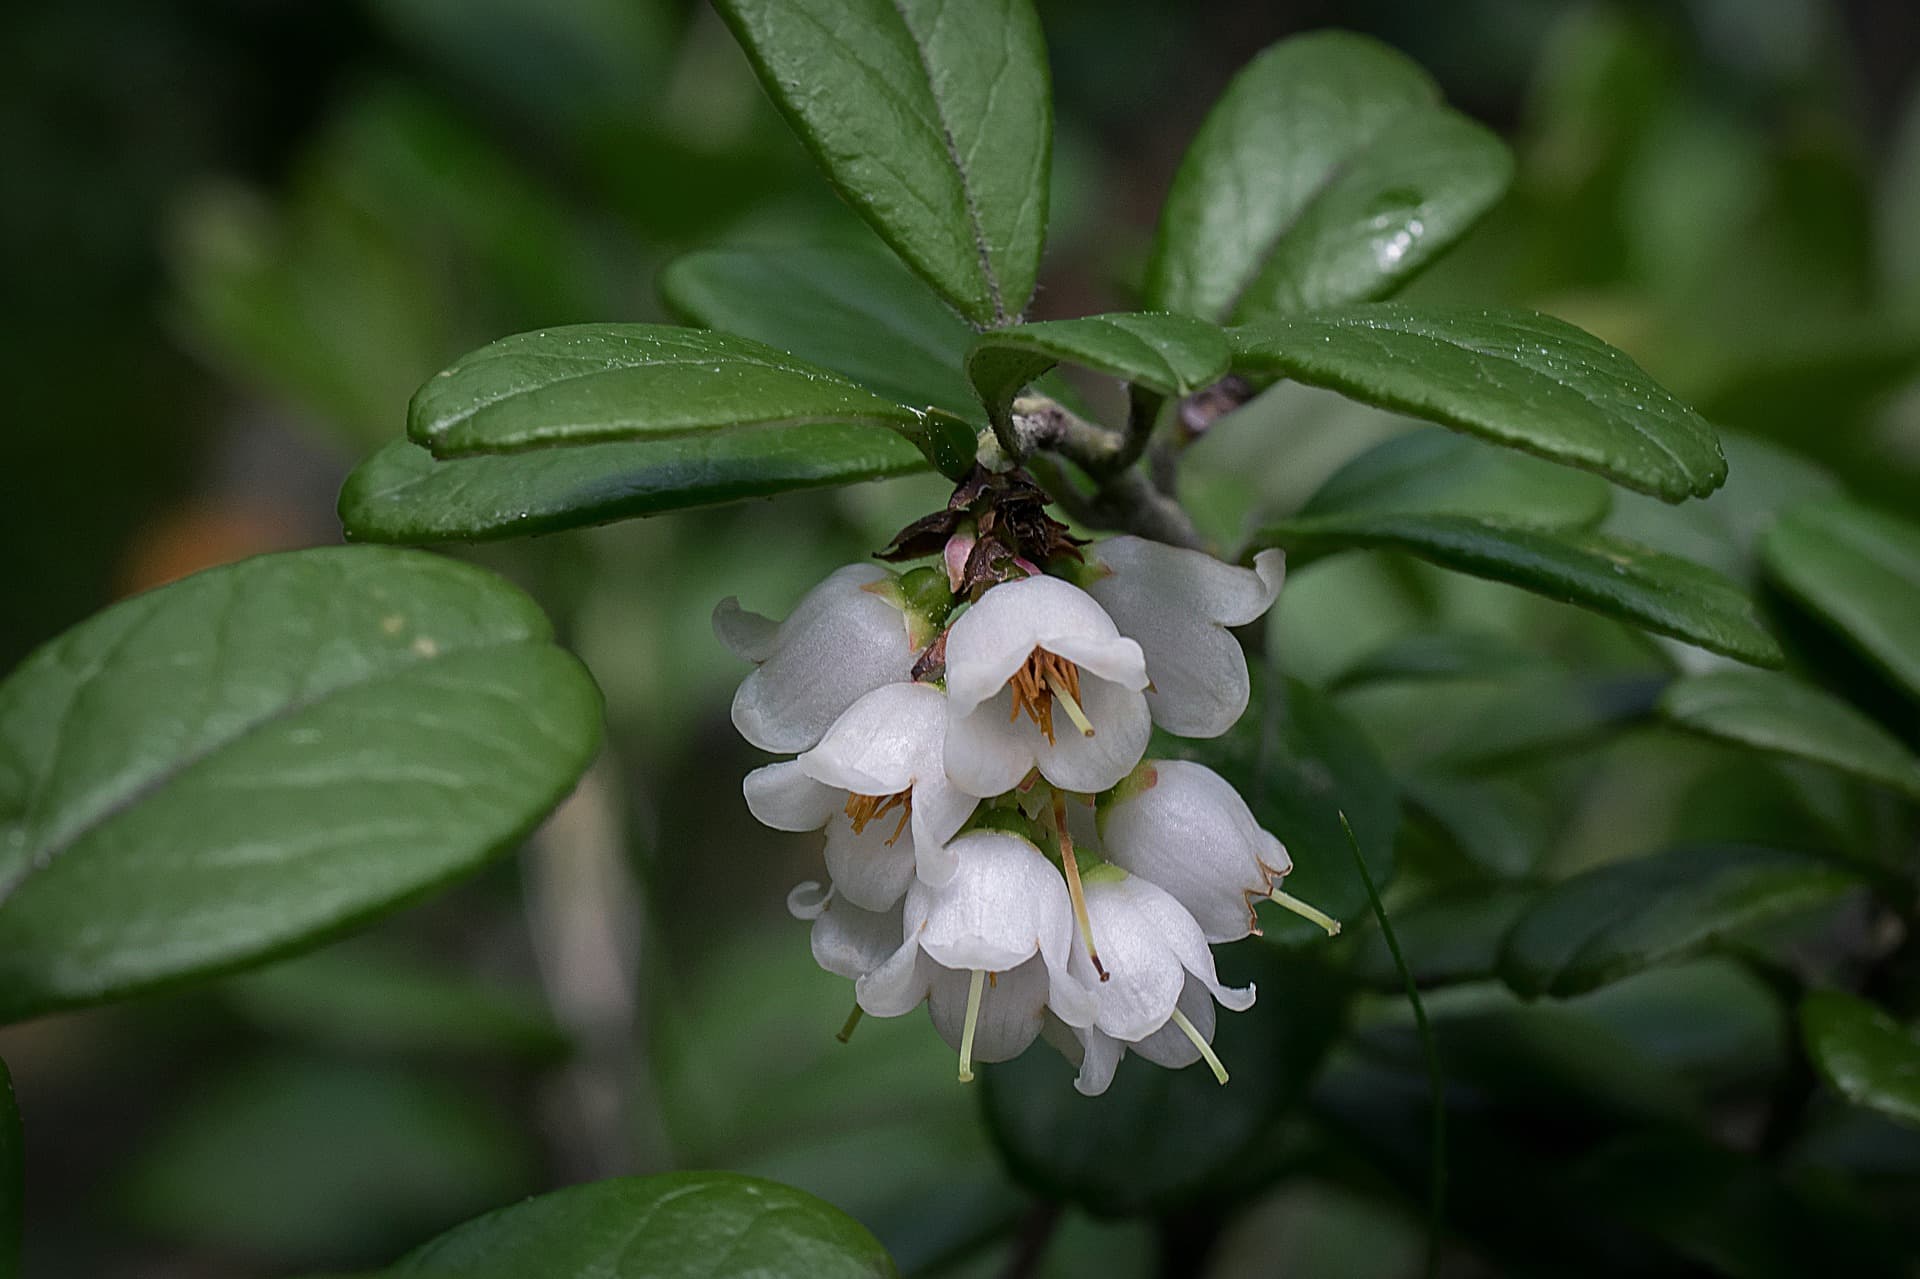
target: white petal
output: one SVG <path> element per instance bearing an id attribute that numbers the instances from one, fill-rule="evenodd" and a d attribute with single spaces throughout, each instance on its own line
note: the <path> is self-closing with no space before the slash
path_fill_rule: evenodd
<path id="1" fill-rule="evenodd" d="M 835 895 L 835 890 L 831 884 L 824 887 L 816 881 L 806 881 L 796 885 L 789 893 L 786 905 L 793 918 L 810 921 L 817 919 L 828 907 Z"/>
<path id="2" fill-rule="evenodd" d="M 1121 634 L 1112 621 L 1089 594 L 1060 579 L 1040 576 L 999 584 L 988 589 L 954 624 L 947 635 L 947 692 L 954 716 L 965 715 L 1004 686 L 1037 646 L 1058 653 L 1056 642 L 1112 641 Z"/>
<path id="3" fill-rule="evenodd" d="M 1180 1069 L 1200 1060 L 1201 1054 L 1192 1041 L 1178 1025 L 1169 1020 L 1163 1027 L 1129 1047 L 1147 1060 L 1170 1069 Z M 1216 1014 L 1214 1002 L 1206 987 L 1190 976 L 1177 1005 L 1205 1042 L 1212 1044 L 1216 1027 Z"/>
<path id="4" fill-rule="evenodd" d="M 926 997 L 930 980 L 937 968 L 925 956 L 916 939 L 910 934 L 884 962 L 856 979 L 856 1001 L 865 1012 L 880 1017 L 899 1016 L 911 1011 Z"/>
<path id="5" fill-rule="evenodd" d="M 1246 709 L 1250 691 L 1245 656 L 1237 641 L 1222 628 L 1250 623 L 1272 606 L 1284 577 L 1284 554 L 1278 551 L 1261 552 L 1252 569 L 1237 568 L 1199 552 L 1131 537 L 1116 537 L 1099 544 L 1093 556 L 1111 572 L 1088 588 L 1126 635 L 1140 642 L 1153 687 L 1148 696 L 1154 720 L 1169 732 L 1190 737 L 1214 737 L 1226 731 Z"/>
<path id="6" fill-rule="evenodd" d="M 1097 879 L 1085 885 L 1085 898 L 1093 936 L 1109 980 L 1098 982 L 1083 940 L 1075 934 L 1073 971 L 1090 985 L 1098 1005 L 1096 1027 L 1117 1039 L 1130 1042 L 1147 1036 L 1167 1022 L 1188 979 L 1180 955 L 1164 938 L 1165 912 L 1157 908 L 1162 901 L 1184 916 L 1172 899 L 1135 875 L 1117 881 Z M 1187 920 L 1196 941 L 1199 930 Z"/>
<path id="7" fill-rule="evenodd" d="M 1056 738 L 1052 744 L 1024 715 L 1014 727 L 1029 733 L 1032 757 L 1047 780 L 1064 789 L 1085 793 L 1097 793 L 1115 785 L 1138 765 L 1149 742 L 1152 727 L 1146 699 L 1141 693 L 1089 675 L 1081 680 L 1081 707 L 1095 731 L 1093 737 L 1082 736 L 1057 704 L 1052 712 Z"/>
<path id="8" fill-rule="evenodd" d="M 766 660 L 772 653 L 779 626 L 774 619 L 743 610 L 736 597 L 727 597 L 717 604 L 712 615 L 713 630 L 719 641 L 738 658 L 758 664 Z"/>
<path id="9" fill-rule="evenodd" d="M 972 1048 L 973 1060 L 987 1062 L 1007 1061 L 1023 1052 L 1042 1031 L 1048 986 L 1043 964 L 1036 957 L 1009 971 L 998 973 L 983 988 Z M 938 967 L 930 984 L 928 1007 L 938 1034 L 957 1051 L 961 1043 L 972 972 Z"/>
<path id="10" fill-rule="evenodd" d="M 861 589 L 891 577 L 883 568 L 858 563 L 837 570 L 799 602 L 791 616 L 781 624 L 767 659 L 741 684 L 733 703 L 733 722 L 748 742 L 769 751 L 798 752 L 814 746 L 833 721 L 863 694 L 884 684 L 908 680 L 914 657 L 906 616 L 888 593 Z"/>
<path id="11" fill-rule="evenodd" d="M 1291 869 L 1291 862 L 1279 841 L 1259 826 L 1249 808 L 1230 783 L 1206 767 L 1187 761 L 1153 760 L 1149 783 L 1113 802 L 1101 814 L 1102 840 L 1110 861 L 1166 890 L 1198 921 L 1208 941 L 1227 942 L 1248 935 L 1254 921 L 1247 896 L 1265 897 L 1276 879 Z"/>
<path id="12" fill-rule="evenodd" d="M 1044 744 L 1044 738 L 1023 714 L 1016 722 L 1009 719 L 1011 696 L 1004 690 L 968 713 L 950 715 L 944 745 L 944 769 L 952 784 L 968 794 L 985 798 L 1007 793 L 1025 777 L 1035 763 L 1035 744 Z"/>
<path id="13" fill-rule="evenodd" d="M 911 835 L 904 829 L 890 847 L 887 842 L 899 825 L 899 813 L 889 813 L 867 823 L 863 832 L 855 833 L 851 820 L 842 811 L 827 824 L 826 865 L 836 889 L 857 907 L 875 911 L 897 906 L 914 878 L 915 860 Z"/>
<path id="14" fill-rule="evenodd" d="M 1065 635 L 1050 639 L 1043 647 L 1080 667 L 1084 672 L 1131 690 L 1145 690 L 1149 682 L 1143 650 L 1137 642 L 1124 636 Z"/>
<path id="15" fill-rule="evenodd" d="M 847 803 L 846 792 L 822 785 L 806 775 L 796 761 L 784 761 L 752 770 L 743 780 L 743 790 L 749 809 L 757 820 L 776 830 L 798 832 L 818 830 Z"/>
<path id="16" fill-rule="evenodd" d="M 959 863 L 946 885 L 935 888 L 916 882 L 908 893 L 908 924 L 924 910 L 925 921 L 918 931 L 920 945 L 936 962 L 950 968 L 1004 972 L 1016 967 L 1047 945 L 1065 959 L 1067 941 L 1072 929 L 1072 909 L 1060 872 L 1027 841 L 1003 832 L 981 831 L 962 836 L 950 846 Z"/>
<path id="17" fill-rule="evenodd" d="M 1075 1085 L 1076 1090 L 1086 1096 L 1102 1095 L 1109 1087 L 1124 1050 L 1118 1042 L 1098 1030 L 1094 1029 L 1082 1032 L 1084 1055 Z"/>
<path id="18" fill-rule="evenodd" d="M 858 979 L 879 967 L 899 948 L 902 929 L 899 909 L 877 912 L 860 909 L 842 897 L 835 897 L 817 918 L 811 931 L 811 949 L 816 962 L 827 971 L 846 978 Z"/>
<path id="19" fill-rule="evenodd" d="M 950 782 L 942 770 L 917 779 L 913 789 L 912 837 L 918 875 L 924 882 L 937 887 L 949 881 L 957 866 L 957 858 L 947 846 L 977 807 L 977 798 L 962 791 Z"/>
<path id="20" fill-rule="evenodd" d="M 945 732 L 946 698 L 932 685 L 902 682 L 884 685 L 860 696 L 830 725 L 818 745 L 799 757 L 800 766 L 817 781 L 859 794 L 889 795 L 909 788 L 917 777 L 939 771 Z"/>

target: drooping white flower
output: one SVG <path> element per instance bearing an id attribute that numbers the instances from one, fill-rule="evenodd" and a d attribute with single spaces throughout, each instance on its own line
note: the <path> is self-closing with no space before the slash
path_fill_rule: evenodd
<path id="1" fill-rule="evenodd" d="M 945 642 L 948 719 L 944 767 L 957 786 L 982 798 L 1002 794 L 1016 786 L 1035 766 L 1048 781 L 1068 791 L 1097 792 L 1115 784 L 1139 762 L 1152 728 L 1143 690 L 1148 676 L 1140 645 L 1125 637 L 1091 596 L 1061 579 L 1039 576 L 993 585 L 951 626 Z"/>
<path id="2" fill-rule="evenodd" d="M 812 921 L 811 946 L 815 960 L 824 970 L 855 981 L 883 963 L 899 946 L 902 929 L 899 903 L 884 911 L 868 911 L 851 903 L 832 886 L 823 889 L 817 882 L 806 882 L 796 886 L 788 896 L 788 909 L 796 918 Z"/>
<path id="3" fill-rule="evenodd" d="M 743 786 L 750 810 L 767 826 L 787 831 L 827 830 L 825 859 L 833 884 L 846 899 L 866 910 L 883 910 L 898 903 L 916 874 L 929 883 L 942 884 L 953 874 L 954 858 L 946 848 L 979 801 L 952 785 L 942 768 L 947 699 L 927 683 L 887 684 L 861 696 L 828 728 L 818 745 L 793 760 L 766 766 L 748 774 Z"/>
<path id="4" fill-rule="evenodd" d="M 713 614 L 714 633 L 735 655 L 758 664 L 737 691 L 732 707 L 733 722 L 744 738 L 761 749 L 783 753 L 803 751 L 815 745 L 834 720 L 862 695 L 885 684 L 908 681 L 917 650 L 913 616 L 904 606 L 892 573 L 876 564 L 852 564 L 835 571 L 801 599 L 783 623 L 742 610 L 733 596 L 720 602 Z"/>
<path id="5" fill-rule="evenodd" d="M 1235 787 L 1209 768 L 1189 761 L 1147 760 L 1102 806 L 1099 820 L 1102 846 L 1109 861 L 1167 891 L 1199 924 L 1209 942 L 1220 943 L 1244 937 L 1258 928 L 1253 903 L 1273 896 L 1276 883 L 1293 869 L 1290 857 L 1282 842 L 1261 827 Z"/>
<path id="6" fill-rule="evenodd" d="M 1141 877 L 1107 865 L 1085 875 L 1086 906 L 1109 979 L 1100 982 L 1083 938 L 1075 937 L 1070 968 L 1093 991 L 1097 1009 L 1092 1025 L 1075 1030 L 1083 1051 L 1076 1088 L 1087 1096 L 1104 1093 L 1121 1058 L 1128 1048 L 1166 1067 L 1182 1067 L 1204 1057 L 1220 1082 L 1226 1083 L 1226 1071 L 1211 1049 L 1215 1001 L 1233 1011 L 1243 1011 L 1254 1003 L 1254 987 L 1230 988 L 1221 984 L 1202 928 L 1173 896 Z"/>
<path id="7" fill-rule="evenodd" d="M 899 1016 L 928 1001 L 936 1028 L 960 1053 L 960 1078 L 970 1080 L 973 1060 L 996 1061 L 1019 1055 L 1039 1033 L 1048 1008 L 1070 1027 L 1091 1024 L 1095 1010 L 1093 995 L 1069 970 L 1073 928 L 1072 909 L 1059 871 L 1027 841 L 1009 833 L 985 830 L 963 835 L 950 846 L 958 864 L 945 885 L 912 884 L 904 900 L 901 939 L 893 955 L 858 979 L 855 992 L 861 1009 L 878 1016 Z"/>
<path id="8" fill-rule="evenodd" d="M 1130 536 L 1118 536 L 1089 547 L 1088 560 L 1100 575 L 1086 587 L 1124 634 L 1140 643 L 1152 685 L 1146 694 L 1154 722 L 1175 735 L 1204 738 L 1221 735 L 1239 719 L 1250 699 L 1250 682 L 1245 656 L 1237 640 L 1224 628 L 1248 624 L 1265 613 L 1277 597 L 1284 575 L 1284 552 L 1277 550 L 1260 551 L 1251 570 L 1226 564 L 1202 552 Z"/>

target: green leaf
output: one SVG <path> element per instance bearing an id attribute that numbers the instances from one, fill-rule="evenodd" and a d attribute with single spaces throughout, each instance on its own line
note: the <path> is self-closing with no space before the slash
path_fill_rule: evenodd
<path id="1" fill-rule="evenodd" d="M 1775 641 L 1760 625 L 1751 601 L 1730 581 L 1703 566 L 1596 534 L 1550 534 L 1489 520 L 1453 515 L 1359 515 L 1286 521 L 1262 531 L 1255 544 L 1294 547 L 1311 554 L 1352 546 L 1403 551 L 1456 571 L 1503 582 L 1757 665 L 1779 666 L 1784 659 Z"/>
<path id="2" fill-rule="evenodd" d="M 1048 62 L 1039 20 L 1027 0 L 981 0 L 963 5 L 941 0 L 717 0 L 715 7 L 742 44 L 764 87 L 845 199 L 910 266 L 976 325 L 1004 324 L 1023 311 L 1035 287 L 1047 222 L 1052 123 Z"/>
<path id="3" fill-rule="evenodd" d="M 1255 664 L 1249 709 L 1232 729 L 1217 739 L 1195 740 L 1156 735 L 1150 755 L 1191 759 L 1213 768 L 1237 788 L 1261 825 L 1284 840 L 1295 863 L 1284 889 L 1347 924 L 1371 913 L 1367 896 L 1339 817 L 1345 811 L 1375 882 L 1385 886 L 1394 874 L 1393 844 L 1401 813 L 1393 780 L 1367 736 L 1324 694 L 1298 681 L 1277 679 Z M 1326 939 L 1317 927 L 1273 905 L 1261 909 L 1261 924 L 1270 940 L 1321 944 Z"/>
<path id="4" fill-rule="evenodd" d="M 348 537 L 361 541 L 413 544 L 520 537 L 697 507 L 924 472 L 926 461 L 906 440 L 870 427 L 819 424 L 737 432 L 714 432 L 665 440 L 576 446 L 441 460 L 405 440 L 394 441 L 362 462 L 349 477 L 339 498 L 339 515 Z"/>
<path id="5" fill-rule="evenodd" d="M 599 694 L 578 661 L 552 644 L 550 626 L 530 599 L 485 571 L 422 553 L 370 548 L 330 548 L 267 556 L 200 574 L 116 605 L 40 648 L 0 686 L 0 1022 L 107 999 L 263 960 L 346 929 L 417 898 L 513 846 L 566 794 L 598 748 Z"/>
<path id="6" fill-rule="evenodd" d="M 1217 955 L 1223 982 L 1257 985 L 1259 1000 L 1245 1013 L 1220 1012 L 1213 1046 L 1232 1076 L 1224 1087 L 1200 1064 L 1176 1072 L 1133 1057 L 1122 1062 L 1107 1093 L 1084 1098 L 1071 1087 L 1072 1069 L 1050 1050 L 1036 1050 L 982 1070 L 981 1104 L 992 1135 L 1015 1178 L 1045 1197 L 1066 1199 L 1106 1216 L 1160 1211 L 1260 1185 L 1272 1159 L 1273 1129 L 1304 1090 L 1345 1020 L 1345 984 L 1321 962 L 1250 943 L 1220 949 Z"/>
<path id="7" fill-rule="evenodd" d="M 1517 525 L 1551 530 L 1592 528 L 1608 514 L 1612 490 L 1600 478 L 1441 432 L 1421 431 L 1384 441 L 1347 462 L 1316 491 L 1293 519 L 1297 521 L 1323 516 L 1460 514 L 1492 517 Z"/>
<path id="8" fill-rule="evenodd" d="M 1920 1031 L 1899 1023 L 1872 1002 L 1840 991 L 1828 990 L 1810 993 L 1800 1006 L 1800 1025 L 1806 1049 L 1825 1081 L 1844 1098 L 1909 1125 L 1920 1127 Z"/>
<path id="9" fill-rule="evenodd" d="M 1795 508 L 1770 531 L 1763 545 L 1763 562 L 1769 574 L 1781 587 L 1845 634 L 1850 641 L 1916 696 L 1920 698 L 1920 527 L 1842 498 Z"/>
<path id="10" fill-rule="evenodd" d="M 1674 722 L 1710 737 L 1823 764 L 1920 797 L 1920 761 L 1894 736 L 1852 706 L 1818 689 L 1782 674 L 1747 670 L 1722 670 L 1676 680 L 1663 694 L 1658 709 Z"/>
<path id="11" fill-rule="evenodd" d="M 761 428 L 830 423 L 888 427 L 908 437 L 947 475 L 963 475 L 974 458 L 975 429 L 939 410 L 914 410 L 876 395 L 845 378 L 750 339 L 676 326 L 590 323 L 512 335 L 468 354 L 420 387 L 409 404 L 409 438 L 440 456 L 510 452 L 546 446 L 671 439 L 728 428 Z"/>
<path id="12" fill-rule="evenodd" d="M 1061 361 L 1071 362 L 1168 396 L 1186 396 L 1211 384 L 1226 373 L 1232 356 L 1222 331 L 1207 322 L 1172 313 L 1116 313 L 1029 324 L 982 335 L 967 355 L 967 374 L 996 428 L 1005 428 L 1012 402 L 1024 387 Z"/>
<path id="13" fill-rule="evenodd" d="M 4 1060 L 0 1060 L 0 1279 L 18 1279 L 20 1272 L 24 1216 L 23 1207 L 24 1185 L 24 1146 L 21 1122 L 10 1074 Z"/>
<path id="14" fill-rule="evenodd" d="M 594 1182 L 546 1194 L 466 1223 L 407 1255 L 386 1274 L 392 1277 L 514 1276 L 520 1279 L 730 1279 L 734 1276 L 763 1275 L 797 1279 L 884 1279 L 897 1271 L 867 1229 L 827 1203 L 779 1183 L 723 1172 L 683 1172 Z"/>
<path id="15" fill-rule="evenodd" d="M 173 1242 L 278 1263 L 270 1269 L 378 1263 L 433 1232 L 526 1193 L 538 1183 L 538 1158 L 529 1136 L 492 1097 L 450 1079 L 384 1067 L 288 1057 L 250 1061 L 192 1081 L 188 1098 L 145 1132 L 122 1190 L 130 1213 L 145 1232 Z"/>
<path id="16" fill-rule="evenodd" d="M 1162 213 L 1144 292 L 1149 304 L 1215 319 L 1324 307 L 1385 297 L 1461 236 L 1502 194 L 1511 178 L 1512 160 L 1498 137 L 1440 104 L 1438 88 L 1423 70 L 1396 52 L 1365 37 L 1328 31 L 1273 45 L 1239 73 L 1203 123 L 1179 169 Z"/>
<path id="17" fill-rule="evenodd" d="M 1282 376 L 1599 474 L 1623 486 L 1675 502 L 1713 492 L 1726 478 L 1726 466 L 1711 426 L 1660 386 L 1623 352 L 1560 320 L 1526 311 L 1457 306 L 1418 307 L 1381 303 L 1292 318 L 1271 318 L 1230 330 L 1237 371 L 1259 376 Z"/>
<path id="18" fill-rule="evenodd" d="M 892 256 L 860 248 L 816 245 L 774 248 L 718 248 L 686 254 L 669 263 L 658 283 L 667 304 L 693 323 L 758 340 L 839 373 L 888 399 L 911 405 L 931 405 L 961 417 L 976 418 L 981 410 L 962 369 L 974 332 Z"/>
<path id="19" fill-rule="evenodd" d="M 1500 965 L 1502 978 L 1521 995 L 1566 997 L 1589 991 L 1651 966 L 1696 955 L 1736 930 L 1801 914 L 1831 903 L 1860 884 L 1859 878 L 1847 870 L 1803 854 L 1745 845 L 1674 849 L 1585 871 L 1551 887 L 1523 914 L 1505 942 Z"/>

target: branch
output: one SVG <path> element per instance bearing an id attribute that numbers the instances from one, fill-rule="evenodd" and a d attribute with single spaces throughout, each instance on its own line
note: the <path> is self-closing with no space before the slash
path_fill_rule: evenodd
<path id="1" fill-rule="evenodd" d="M 1024 397 L 1014 402 L 1009 429 L 1018 460 L 1027 463 L 1065 510 L 1090 527 L 1116 529 L 1175 545 L 1204 550 L 1205 542 L 1187 513 L 1173 497 L 1156 489 L 1133 465 L 1144 449 L 1158 407 L 1136 401 L 1126 435 L 1086 421 L 1048 397 Z M 1097 489 L 1090 497 L 1082 494 L 1048 453 L 1072 462 L 1094 480 Z"/>

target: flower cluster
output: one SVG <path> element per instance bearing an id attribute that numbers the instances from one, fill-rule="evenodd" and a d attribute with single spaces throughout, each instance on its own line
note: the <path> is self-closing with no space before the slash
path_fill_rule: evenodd
<path id="1" fill-rule="evenodd" d="M 1251 689 L 1244 653 L 1227 628 L 1255 621 L 1274 603 L 1284 559 L 1270 550 L 1242 569 L 1193 551 L 1126 536 L 1084 545 L 1044 513 L 1044 497 L 1021 475 L 975 472 L 944 511 L 912 524 L 880 558 L 936 562 L 906 571 L 862 563 L 836 570 L 777 624 L 723 600 L 713 617 L 717 636 L 755 667 L 733 700 L 733 723 L 754 746 L 794 757 L 754 770 L 743 785 L 752 814 L 775 830 L 824 832 L 828 884 L 804 883 L 788 899 L 793 914 L 812 921 L 812 951 L 823 968 L 853 980 L 859 1015 L 899 1016 L 925 1003 L 968 1081 L 974 1062 L 1011 1059 L 1043 1033 L 1079 1066 L 1078 1089 L 1100 1094 L 1127 1050 L 1171 1068 L 1204 1059 L 1223 1083 L 1227 1073 L 1211 1047 L 1217 1006 L 1244 1011 L 1255 992 L 1221 985 L 1210 947 L 1259 930 L 1253 904 L 1270 897 L 1335 931 L 1338 925 L 1278 890 L 1291 859 L 1226 780 L 1198 763 L 1145 758 L 1153 726 L 1187 738 L 1221 735 L 1244 713 Z"/>

